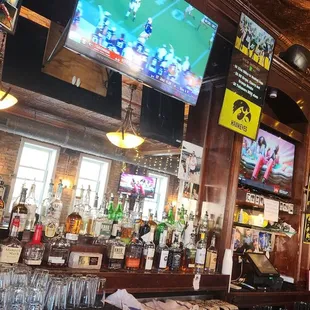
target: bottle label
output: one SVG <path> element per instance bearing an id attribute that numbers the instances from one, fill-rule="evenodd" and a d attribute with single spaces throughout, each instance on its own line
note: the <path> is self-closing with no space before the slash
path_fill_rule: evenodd
<path id="1" fill-rule="evenodd" d="M 13 247 L 2 245 L 1 244 L 0 258 L 0 262 L 3 263 L 18 263 L 22 251 L 22 247 Z"/>
<path id="2" fill-rule="evenodd" d="M 196 249 L 186 249 L 186 258 L 188 262 L 188 263 L 187 267 L 190 268 L 194 268 L 195 266 L 194 262 L 196 258 Z"/>
<path id="3" fill-rule="evenodd" d="M 77 241 L 78 240 L 78 236 L 80 235 L 77 234 L 67 233 L 66 235 L 66 239 L 73 241 Z"/>
<path id="4" fill-rule="evenodd" d="M 118 223 L 114 223 L 112 229 L 112 233 L 110 234 L 114 237 L 118 236 L 117 235 L 117 232 L 120 231 L 120 225 Z"/>
<path id="5" fill-rule="evenodd" d="M 217 260 L 217 253 L 211 252 L 210 255 L 210 260 L 209 271 L 214 272 L 215 272 L 216 268 Z"/>
<path id="6" fill-rule="evenodd" d="M 167 250 L 163 250 L 161 253 L 159 267 L 161 269 L 165 269 L 167 267 L 168 257 L 169 251 Z"/>
<path id="7" fill-rule="evenodd" d="M 110 258 L 113 259 L 122 259 L 120 260 L 124 259 L 125 254 L 125 250 L 126 248 L 122 246 L 120 246 L 112 245 L 110 253 Z"/>
<path id="8" fill-rule="evenodd" d="M 65 259 L 61 257 L 57 257 L 49 256 L 48 259 L 48 263 L 55 264 L 65 264 Z"/>
<path id="9" fill-rule="evenodd" d="M 132 258 L 128 257 L 127 259 L 126 257 L 126 267 L 129 268 L 139 268 L 140 264 L 140 258 Z"/>
<path id="10" fill-rule="evenodd" d="M 141 236 L 141 238 L 145 243 L 149 242 L 151 234 L 150 232 L 146 233 L 145 235 Z"/>
<path id="11" fill-rule="evenodd" d="M 195 261 L 195 263 L 200 265 L 204 265 L 206 256 L 206 249 L 204 248 L 202 249 L 197 249 Z"/>
<path id="12" fill-rule="evenodd" d="M 94 231 L 96 236 L 101 236 L 110 237 L 111 235 L 111 231 L 112 225 L 108 223 L 98 222 L 96 222 L 95 225 Z"/>
<path id="13" fill-rule="evenodd" d="M 42 259 L 38 260 L 30 260 L 24 259 L 24 263 L 28 265 L 37 265 L 35 266 L 41 265 L 42 261 Z"/>
<path id="14" fill-rule="evenodd" d="M 123 268 L 123 266 L 122 261 L 116 260 L 113 260 L 109 261 L 108 265 L 108 269 L 114 269 L 114 270 Z"/>
<path id="15" fill-rule="evenodd" d="M 37 207 L 36 205 L 29 205 L 28 203 L 27 207 L 28 211 L 27 216 L 28 220 L 32 220 L 35 219 L 35 215 Z"/>
<path id="16" fill-rule="evenodd" d="M 181 253 L 172 253 L 172 257 L 170 266 L 168 266 L 172 269 L 179 269 L 181 264 L 181 257 L 182 257 Z"/>
<path id="17" fill-rule="evenodd" d="M 206 269 L 209 269 L 210 265 L 211 253 L 210 251 L 207 251 L 206 259 L 205 266 Z"/>
<path id="18" fill-rule="evenodd" d="M 27 214 L 15 213 L 12 214 L 12 219 L 16 218 L 15 217 L 15 216 L 19 216 L 20 218 L 19 232 L 23 232 L 24 231 L 27 219 Z"/>
<path id="19" fill-rule="evenodd" d="M 45 226 L 45 236 L 49 238 L 53 238 L 55 236 L 56 232 L 56 225 L 53 223 L 51 222 Z"/>
<path id="20" fill-rule="evenodd" d="M 166 244 L 167 234 L 168 233 L 167 230 L 164 230 L 160 235 L 159 244 Z"/>
<path id="21" fill-rule="evenodd" d="M 145 270 L 151 270 L 153 265 L 153 261 L 155 253 L 155 249 L 154 248 L 150 248 L 147 250 L 146 259 Z"/>
<path id="22" fill-rule="evenodd" d="M 1 206 L 1 198 L 0 201 L 0 224 L 1 224 L 3 220 L 4 210 Z"/>

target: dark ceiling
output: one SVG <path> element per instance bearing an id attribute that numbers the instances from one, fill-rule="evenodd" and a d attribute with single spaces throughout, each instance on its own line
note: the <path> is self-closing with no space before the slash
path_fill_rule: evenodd
<path id="1" fill-rule="evenodd" d="M 309 37 L 310 29 L 310 0 L 250 0 L 249 2 L 257 9 L 266 17 L 276 25 L 279 29 L 291 42 L 300 44 L 310 49 L 310 41 Z M 243 1 L 248 3 L 248 1 L 246 0 Z"/>

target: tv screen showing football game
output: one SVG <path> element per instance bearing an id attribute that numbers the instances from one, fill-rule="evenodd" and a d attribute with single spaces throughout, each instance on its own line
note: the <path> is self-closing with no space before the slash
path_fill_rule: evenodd
<path id="1" fill-rule="evenodd" d="M 239 177 L 239 182 L 244 185 L 282 196 L 290 197 L 291 196 L 294 166 L 295 145 L 282 138 L 259 128 L 258 137 L 255 141 L 245 137 L 244 136 L 243 141 Z"/>
<path id="2" fill-rule="evenodd" d="M 98 61 L 113 69 L 143 82 L 156 89 L 187 103 L 195 105 L 200 91 L 206 66 L 211 52 L 217 29 L 217 24 L 185 1 L 180 0 L 79 0 L 77 4 L 65 45 L 69 49 Z"/>
<path id="3" fill-rule="evenodd" d="M 156 187 L 156 185 L 157 179 L 153 177 L 143 176 L 123 173 L 122 172 L 120 181 L 119 190 L 122 193 L 134 196 L 138 196 L 148 198 L 154 198 Z"/>

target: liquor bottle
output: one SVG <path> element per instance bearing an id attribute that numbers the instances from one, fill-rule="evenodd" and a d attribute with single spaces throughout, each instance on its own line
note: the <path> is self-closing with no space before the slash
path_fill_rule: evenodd
<path id="1" fill-rule="evenodd" d="M 167 225 L 168 227 L 167 244 L 169 246 L 171 246 L 174 239 L 175 221 L 173 211 L 173 206 L 171 203 L 168 213 Z"/>
<path id="2" fill-rule="evenodd" d="M 84 200 L 84 212 L 81 213 L 82 219 L 82 226 L 80 231 L 80 235 L 87 235 L 91 236 L 93 235 L 94 217 L 95 216 L 90 205 L 90 199 L 91 189 L 89 185 Z"/>
<path id="3" fill-rule="evenodd" d="M 179 270 L 181 266 L 182 254 L 182 250 L 179 245 L 179 236 L 177 232 L 176 232 L 174 236 L 174 241 L 169 250 L 168 261 L 168 266 L 170 271 L 179 271 Z"/>
<path id="4" fill-rule="evenodd" d="M 184 232 L 184 245 L 186 245 L 191 241 L 192 235 L 194 228 L 194 214 L 191 212 L 189 216 L 189 218 L 186 224 L 186 226 Z"/>
<path id="5" fill-rule="evenodd" d="M 207 250 L 207 254 L 206 258 L 205 269 L 207 272 L 207 273 L 214 274 L 216 270 L 217 260 L 217 250 L 215 246 L 216 241 L 216 237 L 215 233 L 214 233 L 211 240 L 211 244 L 210 246 Z"/>
<path id="6" fill-rule="evenodd" d="M 112 226 L 113 222 L 114 221 L 109 219 L 108 208 L 108 200 L 106 195 L 105 194 L 99 210 L 94 226 L 94 236 L 104 240 L 108 240 L 110 238 L 111 234 Z"/>
<path id="7" fill-rule="evenodd" d="M 145 220 L 140 228 L 139 232 L 140 238 L 144 243 L 148 241 L 149 240 L 149 236 L 151 227 L 149 225 L 147 220 Z"/>
<path id="8" fill-rule="evenodd" d="M 20 220 L 19 224 L 19 228 L 18 239 L 22 240 L 22 235 L 24 231 L 27 218 L 28 209 L 27 208 L 25 204 L 26 197 L 27 193 L 27 188 L 24 188 L 23 186 L 22 191 L 20 197 L 19 203 L 13 207 L 11 214 L 10 223 L 10 227 L 12 224 L 13 219 L 17 216 L 19 216 L 19 220 Z"/>
<path id="9" fill-rule="evenodd" d="M 20 220 L 20 216 L 19 215 L 15 215 L 11 221 L 9 237 L 1 241 L 0 242 L 0 263 L 9 263 L 13 264 L 18 263 L 22 250 L 22 246 L 20 241 L 17 238 L 19 231 Z"/>
<path id="10" fill-rule="evenodd" d="M 82 223 L 82 218 L 80 214 L 79 213 L 81 201 L 81 197 L 76 197 L 74 206 L 73 211 L 67 218 L 66 221 L 65 231 L 66 235 L 65 236 L 67 240 L 71 243 L 76 243 L 78 240 L 78 238 L 80 231 Z"/>
<path id="11" fill-rule="evenodd" d="M 24 264 L 36 266 L 41 265 L 44 253 L 45 247 L 41 240 L 43 228 L 43 224 L 37 224 L 35 227 L 35 231 L 33 236 L 32 241 L 28 242 L 24 247 L 23 258 L 23 262 Z"/>
<path id="12" fill-rule="evenodd" d="M 167 270 L 168 258 L 169 253 L 169 249 L 167 245 L 166 246 L 167 233 L 167 229 L 165 229 L 160 235 L 159 243 L 157 247 L 156 248 L 154 262 L 154 268 L 158 270 L 159 271 L 163 271 Z"/>
<path id="13" fill-rule="evenodd" d="M 25 226 L 25 230 L 33 230 L 36 218 L 37 202 L 36 204 L 35 192 L 36 186 L 34 182 L 31 186 L 30 190 L 26 199 L 26 204 L 28 211 L 27 218 Z"/>
<path id="14" fill-rule="evenodd" d="M 148 271 L 152 270 L 155 252 L 154 236 L 155 230 L 155 226 L 151 226 L 150 234 L 149 237 L 149 241 L 145 243 L 143 250 L 143 254 L 141 264 L 141 269 Z"/>
<path id="15" fill-rule="evenodd" d="M 58 229 L 58 236 L 53 238 L 49 245 L 48 249 L 47 260 L 47 265 L 53 267 L 63 267 L 67 266 L 70 250 L 71 245 L 68 241 L 64 236 L 64 228 L 65 227 L 61 226 Z"/>
<path id="16" fill-rule="evenodd" d="M 110 198 L 110 200 L 108 210 L 108 219 L 113 221 L 114 219 L 114 215 L 115 211 L 114 206 L 114 197 L 113 193 L 111 193 Z"/>
<path id="17" fill-rule="evenodd" d="M 151 209 L 149 209 L 149 216 L 148 225 L 151 227 L 155 227 L 155 228 L 157 227 L 157 223 L 153 220 L 153 212 L 152 214 Z"/>
<path id="18" fill-rule="evenodd" d="M 121 231 L 121 222 L 123 218 L 123 212 L 122 201 L 122 197 L 120 196 L 119 198 L 117 207 L 114 213 L 114 216 L 112 230 L 111 236 L 113 239 L 113 237 L 115 238 L 117 234 L 117 231 Z"/>
<path id="19" fill-rule="evenodd" d="M 206 255 L 207 249 L 206 236 L 204 232 L 201 232 L 200 237 L 200 239 L 197 243 L 196 249 L 197 248 L 195 260 L 195 272 L 199 274 L 199 273 L 203 273 L 205 265 Z"/>
<path id="20" fill-rule="evenodd" d="M 208 220 L 209 218 L 207 210 L 204 216 L 201 220 L 201 222 L 199 228 L 199 240 L 201 240 L 201 234 L 205 234 L 203 235 L 206 236 L 208 232 Z"/>
<path id="21" fill-rule="evenodd" d="M 196 246 L 196 235 L 194 230 L 192 230 L 191 238 L 189 242 L 189 243 L 186 244 L 183 253 L 184 251 L 183 263 L 182 267 L 182 271 L 189 272 L 194 272 L 195 270 L 195 262 L 197 249 Z"/>
<path id="22" fill-rule="evenodd" d="M 117 235 L 115 239 L 111 240 L 108 245 L 107 252 L 107 256 L 108 260 L 107 265 L 108 269 L 114 269 L 112 270 L 122 269 L 124 265 L 124 260 L 126 248 L 125 244 L 120 240 L 120 236 L 121 232 L 117 230 Z"/>
<path id="23" fill-rule="evenodd" d="M 139 224 L 135 224 L 135 230 L 132 238 L 128 246 L 127 247 L 126 251 L 125 268 L 128 270 L 138 270 L 140 266 L 141 258 L 143 250 L 143 244 L 141 240 L 140 242 L 139 235 Z"/>
<path id="24" fill-rule="evenodd" d="M 121 239 L 126 245 L 130 243 L 131 238 L 133 234 L 134 228 L 134 223 L 131 218 L 130 215 L 129 206 L 130 208 L 129 196 L 127 196 L 125 201 L 123 214 L 124 214 L 121 224 Z"/>
<path id="25" fill-rule="evenodd" d="M 45 226 L 45 222 L 44 222 L 47 215 L 47 211 L 49 208 L 52 201 L 54 197 L 54 193 L 53 192 L 54 184 L 52 179 L 49 184 L 48 192 L 47 196 L 43 201 L 41 206 L 41 210 L 42 218 L 44 226 Z"/>
<path id="26" fill-rule="evenodd" d="M 3 222 L 4 213 L 5 209 L 5 205 L 4 200 L 3 201 L 5 187 L 4 186 L 4 182 L 1 176 L 0 177 L 0 226 Z"/>
<path id="27" fill-rule="evenodd" d="M 130 214 L 131 217 L 133 222 L 137 222 L 140 216 L 139 210 L 140 212 L 140 199 L 139 194 L 135 200 L 134 206 L 133 209 Z M 141 223 L 140 224 L 141 226 Z"/>
<path id="28" fill-rule="evenodd" d="M 51 201 L 50 206 L 47 211 L 47 216 L 49 219 L 49 225 L 52 226 L 51 224 L 54 224 L 55 228 L 54 229 L 54 236 L 56 233 L 56 231 L 59 225 L 59 223 L 63 206 L 63 204 L 61 200 L 63 189 L 63 187 L 62 180 L 60 180 L 58 185 L 56 193 L 55 198 Z"/>
<path id="29" fill-rule="evenodd" d="M 180 246 L 182 249 L 184 245 L 183 242 L 184 233 L 185 225 L 184 214 L 184 210 L 180 209 L 179 208 L 178 214 L 177 212 L 178 216 L 177 221 L 175 223 L 175 227 L 173 235 L 173 240 L 174 238 L 174 233 L 177 232 L 181 238 L 180 239 Z"/>
<path id="30" fill-rule="evenodd" d="M 168 227 L 166 223 L 167 221 L 167 216 L 165 212 L 164 212 L 162 220 L 162 222 L 158 224 L 156 228 L 155 233 L 154 243 L 157 245 L 160 243 L 160 238 L 162 233 L 163 233 L 165 230 L 167 234 L 167 231 Z"/>

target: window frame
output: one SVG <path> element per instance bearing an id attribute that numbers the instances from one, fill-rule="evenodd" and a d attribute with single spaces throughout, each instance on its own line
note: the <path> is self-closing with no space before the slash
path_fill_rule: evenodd
<path id="1" fill-rule="evenodd" d="M 83 158 L 88 158 L 95 161 L 100 162 L 102 163 L 100 164 L 107 164 L 107 172 L 106 181 L 102 193 L 98 192 L 99 200 L 100 201 L 101 201 L 103 196 L 107 189 L 110 177 L 111 166 L 112 164 L 112 160 L 102 157 L 92 155 L 85 153 L 80 153 L 76 176 L 75 179 L 75 184 L 76 190 L 80 190 L 78 187 L 78 182 L 80 178 L 81 167 Z M 72 209 L 75 199 L 75 195 L 72 195 L 71 200 L 71 209 Z M 89 180 L 93 182 L 95 181 L 91 179 L 90 179 Z M 84 188 L 85 192 L 88 188 Z M 98 185 L 98 180 L 97 182 L 97 187 Z M 94 192 L 93 189 L 92 192 Z M 100 178 L 100 173 L 99 176 Z M 86 178 L 81 178 L 84 179 Z M 99 188 L 100 190 L 100 185 Z"/>
<path id="2" fill-rule="evenodd" d="M 14 190 L 16 184 L 18 171 L 20 166 L 21 159 L 22 153 L 24 148 L 27 143 L 32 145 L 39 150 L 41 148 L 39 147 L 49 149 L 55 152 L 55 162 L 52 168 L 51 177 L 54 181 L 55 178 L 58 162 L 59 161 L 60 147 L 50 144 L 22 137 L 17 156 L 14 169 L 14 173 L 12 176 L 10 191 L 8 197 L 7 204 L 5 210 L 6 215 L 10 214 Z M 47 190 L 48 185 L 49 181 L 47 178 L 47 168 L 44 173 L 44 177 L 45 181 L 44 184 L 44 190 L 42 194 L 42 201 L 38 201 L 38 208 L 44 199 L 44 194 Z M 48 163 L 49 165 L 51 158 L 51 154 L 49 154 Z M 40 169 L 28 167 L 28 168 L 40 170 Z M 25 167 L 27 166 L 22 166 Z"/>

